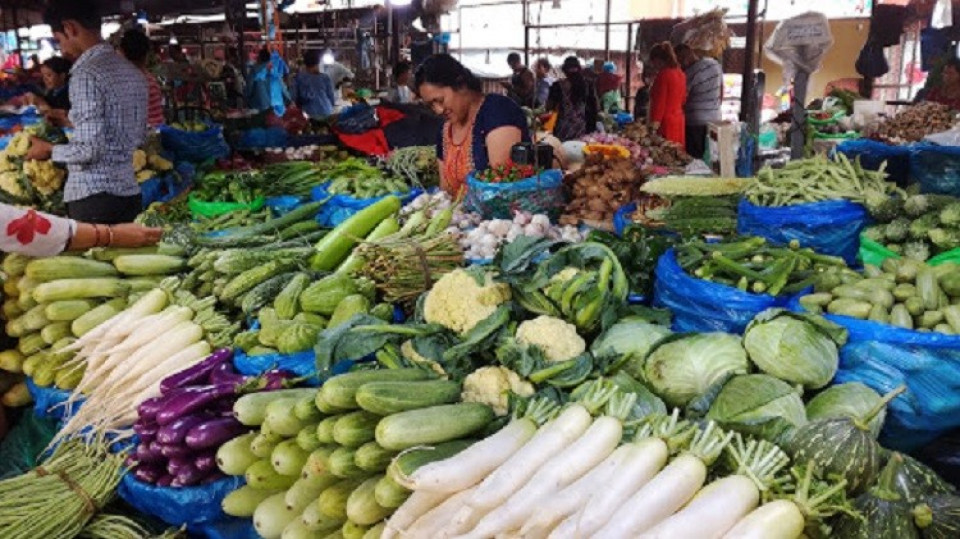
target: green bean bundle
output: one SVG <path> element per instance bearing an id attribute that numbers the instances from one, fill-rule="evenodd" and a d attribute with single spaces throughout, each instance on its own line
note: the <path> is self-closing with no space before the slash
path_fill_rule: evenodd
<path id="1" fill-rule="evenodd" d="M 858 159 L 852 161 L 839 152 L 836 158 L 831 160 L 823 156 L 793 161 L 781 169 L 762 168 L 757 176 L 757 181 L 747 186 L 746 195 L 750 202 L 760 206 L 775 207 L 834 200 L 846 200 L 871 206 L 881 203 L 899 191 L 894 183 L 887 182 L 883 167 L 876 171 L 864 169 Z"/>

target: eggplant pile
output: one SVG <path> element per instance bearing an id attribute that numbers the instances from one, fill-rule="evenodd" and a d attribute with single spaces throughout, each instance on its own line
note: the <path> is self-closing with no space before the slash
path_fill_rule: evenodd
<path id="1" fill-rule="evenodd" d="M 219 349 L 202 362 L 166 378 L 160 384 L 160 396 L 145 400 L 138 408 L 138 419 L 133 428 L 139 438 L 139 444 L 127 460 L 136 480 L 161 486 L 185 487 L 212 482 L 225 476 L 217 468 L 216 451 L 225 442 L 250 430 L 234 418 L 233 407 L 242 392 L 262 386 L 265 390 L 278 389 L 291 375 L 284 371 L 270 371 L 257 381 L 237 373 L 232 362 L 232 349 Z"/>

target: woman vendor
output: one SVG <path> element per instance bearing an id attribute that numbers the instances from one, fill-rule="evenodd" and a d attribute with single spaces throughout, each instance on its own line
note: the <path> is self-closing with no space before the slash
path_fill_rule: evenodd
<path id="1" fill-rule="evenodd" d="M 960 110 L 960 59 L 956 58 L 952 58 L 943 65 L 939 84 L 934 86 L 930 87 L 925 96 L 926 101 L 934 102 L 949 106 L 951 109 Z"/>
<path id="2" fill-rule="evenodd" d="M 438 54 L 426 59 L 417 70 L 415 76 L 415 87 L 422 100 L 445 119 L 438 138 L 437 151 L 442 189 L 456 197 L 466 188 L 466 178 L 469 173 L 508 163 L 513 145 L 530 139 L 526 118 L 520 107 L 505 95 L 483 94 L 481 81 L 450 55 Z"/>
<path id="3" fill-rule="evenodd" d="M 50 116 L 52 120 L 61 120 L 65 119 L 71 107 L 69 96 L 69 73 L 72 65 L 70 61 L 61 57 L 51 57 L 43 63 L 40 69 L 45 90 L 43 94 L 31 96 L 33 104 L 45 115 Z M 52 123 L 61 124 L 58 121 Z"/>

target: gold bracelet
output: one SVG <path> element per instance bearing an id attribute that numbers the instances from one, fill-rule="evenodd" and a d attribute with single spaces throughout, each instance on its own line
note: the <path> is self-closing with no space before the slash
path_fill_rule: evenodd
<path id="1" fill-rule="evenodd" d="M 113 246 L 114 242 L 114 231 L 112 226 L 111 225 L 107 225 L 106 227 L 108 235 L 107 243 L 107 247 Z"/>
<path id="2" fill-rule="evenodd" d="M 94 247 L 98 247 L 101 246 L 100 233 L 101 235 L 99 225 L 95 224 L 91 225 L 93 226 L 95 234 Z"/>

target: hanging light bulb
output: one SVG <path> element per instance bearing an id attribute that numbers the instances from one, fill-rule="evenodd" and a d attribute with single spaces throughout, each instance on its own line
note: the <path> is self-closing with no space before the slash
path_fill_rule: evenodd
<path id="1" fill-rule="evenodd" d="M 170 45 L 177 45 L 178 43 L 178 41 L 175 35 L 171 35 L 169 42 Z"/>
<path id="2" fill-rule="evenodd" d="M 329 48 L 325 50 L 322 56 L 322 63 L 325 65 L 332 65 L 335 60 L 333 52 Z"/>
<path id="3" fill-rule="evenodd" d="M 560 9 L 561 7 L 561 0 L 553 0 L 552 4 L 552 8 L 555 9 Z"/>

